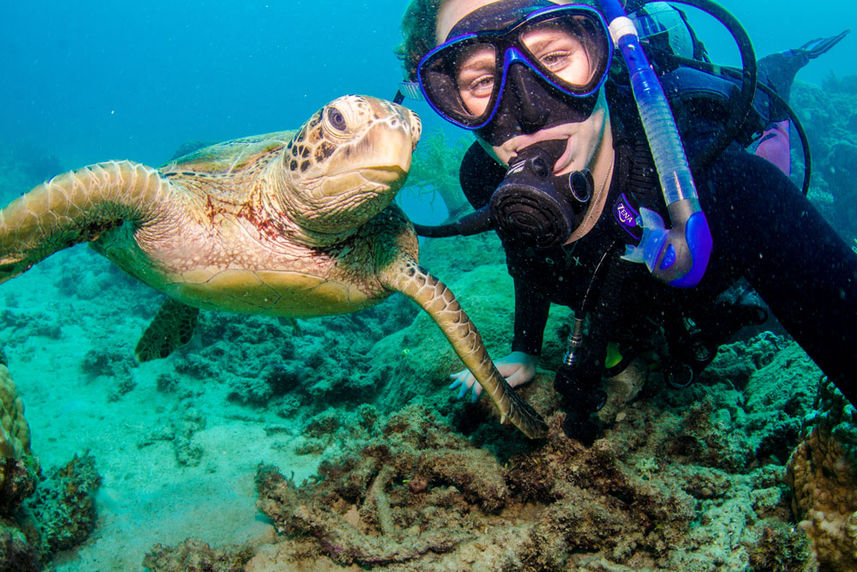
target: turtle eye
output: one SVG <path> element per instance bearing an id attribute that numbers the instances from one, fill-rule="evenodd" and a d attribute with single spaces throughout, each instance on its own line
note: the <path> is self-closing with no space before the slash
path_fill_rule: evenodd
<path id="1" fill-rule="evenodd" d="M 344 115 L 336 108 L 334 107 L 329 109 L 327 113 L 327 117 L 328 121 L 333 128 L 339 131 L 345 131 L 347 127 L 346 121 Z"/>

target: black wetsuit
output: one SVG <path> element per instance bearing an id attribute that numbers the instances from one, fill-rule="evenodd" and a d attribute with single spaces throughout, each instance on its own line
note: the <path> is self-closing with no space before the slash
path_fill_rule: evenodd
<path id="1" fill-rule="evenodd" d="M 639 124 L 626 113 L 618 113 L 610 103 L 616 160 L 608 198 L 599 221 L 587 235 L 569 247 L 538 250 L 504 241 L 508 267 L 515 284 L 515 324 L 512 350 L 539 355 L 550 303 L 564 304 L 579 312 L 588 289 L 587 315 L 591 324 L 584 345 L 590 383 L 600 383 L 608 340 L 633 345 L 662 325 L 669 332 L 682 315 L 696 316 L 715 328 L 726 307 L 714 305 L 716 297 L 743 275 L 782 324 L 853 404 L 857 402 L 857 375 L 851 369 L 851 353 L 857 346 L 857 257 L 780 169 L 734 143 L 707 168 L 694 174 L 700 202 L 710 224 L 714 245 L 711 262 L 700 286 L 690 289 L 673 288 L 652 277 L 644 265 L 620 260 L 627 244 L 637 242 L 618 221 L 615 211 L 622 204 L 636 208 L 643 206 L 656 210 L 668 221 L 653 165 Z M 466 155 L 461 168 L 461 186 L 476 209 L 486 204 L 505 172 L 476 144 Z M 699 120 L 692 126 L 679 125 L 689 159 L 701 151 L 720 126 Z"/>

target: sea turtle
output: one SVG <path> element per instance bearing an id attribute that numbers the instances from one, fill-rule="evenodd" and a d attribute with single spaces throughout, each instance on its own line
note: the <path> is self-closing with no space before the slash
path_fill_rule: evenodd
<path id="1" fill-rule="evenodd" d="M 547 434 L 543 419 L 511 389 L 493 365 L 477 331 L 448 288 L 418 265 L 418 242 L 411 223 L 392 201 L 407 175 L 422 125 L 414 113 L 390 102 L 363 96 L 344 96 L 326 105 L 296 132 L 278 132 L 228 141 L 195 151 L 156 169 L 129 161 L 104 162 L 63 174 L 34 188 L 0 210 L 0 283 L 16 276 L 58 250 L 84 241 L 132 276 L 168 296 L 134 351 L 140 361 L 164 357 L 191 338 L 200 308 L 291 317 L 308 317 L 346 313 L 369 307 L 395 292 L 402 292 L 430 314 L 506 419 L 533 438 Z"/>

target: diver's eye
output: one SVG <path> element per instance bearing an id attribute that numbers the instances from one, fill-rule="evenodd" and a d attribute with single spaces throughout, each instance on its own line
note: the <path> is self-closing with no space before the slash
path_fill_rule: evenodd
<path id="1" fill-rule="evenodd" d="M 327 113 L 327 117 L 328 121 L 333 128 L 340 131 L 345 131 L 347 127 L 346 121 L 344 116 L 339 110 L 335 108 L 331 108 Z"/>

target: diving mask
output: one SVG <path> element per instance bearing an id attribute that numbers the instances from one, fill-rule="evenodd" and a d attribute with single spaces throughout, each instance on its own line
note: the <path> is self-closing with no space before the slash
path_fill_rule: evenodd
<path id="1" fill-rule="evenodd" d="M 582 5 L 557 5 L 551 2 L 513 0 L 489 4 L 472 12 L 453 27 L 444 43 L 432 50 L 421 60 L 417 72 L 419 84 L 425 98 L 436 112 L 459 127 L 479 131 L 480 136 L 491 144 L 501 143 L 518 132 L 531 132 L 556 124 L 582 121 L 590 116 L 597 100 L 599 90 L 606 78 L 613 48 L 604 19 L 597 11 Z M 502 135 L 491 135 L 497 128 L 489 125 L 508 100 L 519 99 L 519 108 L 498 115 L 514 117 L 526 124 L 528 111 L 540 116 L 532 119 L 533 127 L 502 128 Z M 533 82 L 532 75 L 541 82 Z"/>

